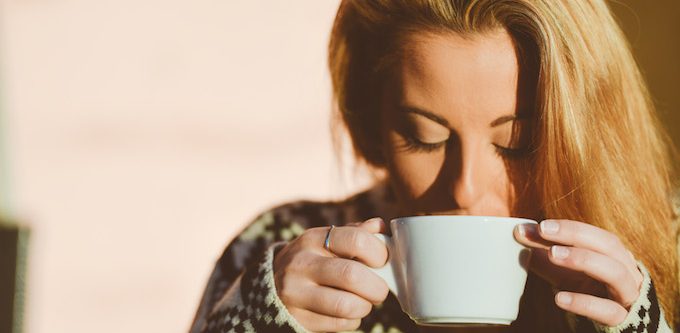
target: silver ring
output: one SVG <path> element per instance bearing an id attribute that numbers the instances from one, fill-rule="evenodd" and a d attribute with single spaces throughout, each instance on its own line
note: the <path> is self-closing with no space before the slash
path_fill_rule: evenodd
<path id="1" fill-rule="evenodd" d="M 335 227 L 334 225 L 330 225 L 330 228 L 329 228 L 325 238 L 324 245 L 324 247 L 327 251 L 332 252 L 330 249 L 330 240 L 331 232 Z"/>

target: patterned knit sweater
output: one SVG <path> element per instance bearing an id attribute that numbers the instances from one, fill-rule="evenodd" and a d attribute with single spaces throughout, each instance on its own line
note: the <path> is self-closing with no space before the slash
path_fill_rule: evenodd
<path id="1" fill-rule="evenodd" d="M 277 295 L 273 275 L 273 259 L 277 250 L 309 228 L 322 226 L 341 225 L 380 216 L 388 220 L 386 214 L 394 211 L 394 196 L 384 182 L 370 189 L 340 202 L 322 202 L 300 201 L 278 206 L 259 215 L 228 246 L 216 264 L 203 295 L 190 332 L 195 333 L 234 332 L 308 332 L 290 314 Z M 645 267 L 641 263 L 639 267 L 644 277 L 639 297 L 632 306 L 624 322 L 615 327 L 607 327 L 557 308 L 552 301 L 552 293 L 547 283 L 530 272 L 527 283 L 527 289 L 522 297 L 518 319 L 509 327 L 516 332 L 559 332 L 554 327 L 535 324 L 535 317 L 547 313 L 558 314 L 550 320 L 561 320 L 570 332 L 587 332 L 626 333 L 631 332 L 667 333 L 672 332 L 659 305 L 653 284 Z M 375 307 L 362 321 L 358 332 L 379 333 L 418 332 L 419 328 L 401 309 L 396 298 L 390 293 L 384 303 Z M 539 295 L 549 295 L 551 308 L 546 311 L 545 306 L 529 304 Z"/>

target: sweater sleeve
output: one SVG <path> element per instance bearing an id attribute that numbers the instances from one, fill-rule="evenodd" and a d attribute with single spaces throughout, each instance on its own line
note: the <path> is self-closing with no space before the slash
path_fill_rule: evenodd
<path id="1" fill-rule="evenodd" d="M 190 332 L 195 333 L 230 332 L 307 332 L 289 313 L 277 295 L 273 274 L 273 259 L 277 250 L 284 246 L 286 242 L 302 233 L 303 228 L 294 223 L 283 223 L 276 218 L 274 212 L 266 212 L 254 220 L 227 248 L 215 266 L 204 292 Z"/>
<path id="2" fill-rule="evenodd" d="M 606 326 L 596 322 L 593 323 L 597 332 L 603 333 L 673 333 L 666 319 L 658 301 L 654 285 L 647 270 L 642 263 L 638 263 L 638 267 L 643 274 L 643 281 L 638 299 L 632 304 L 627 316 L 622 323 L 614 327 Z"/>

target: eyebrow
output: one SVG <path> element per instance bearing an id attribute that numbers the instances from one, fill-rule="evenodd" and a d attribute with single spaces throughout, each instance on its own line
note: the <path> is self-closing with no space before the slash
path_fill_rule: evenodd
<path id="1" fill-rule="evenodd" d="M 415 113 L 425 117 L 442 125 L 446 127 L 450 127 L 448 121 L 442 117 L 432 112 L 415 107 L 407 105 L 402 105 L 398 108 L 403 112 L 410 113 Z M 514 114 L 504 115 L 492 121 L 489 126 L 493 128 L 514 120 L 523 120 L 529 118 L 525 112 L 521 112 L 518 114 Z"/>
<path id="2" fill-rule="evenodd" d="M 499 126 L 508 122 L 520 119 L 521 118 L 513 114 L 511 115 L 505 115 L 498 118 L 491 122 L 489 126 L 493 128 Z"/>
<path id="3" fill-rule="evenodd" d="M 398 108 L 403 112 L 408 113 L 415 113 L 425 117 L 442 125 L 447 127 L 451 127 L 450 126 L 447 120 L 440 116 L 431 112 L 415 107 L 406 105 L 402 105 Z"/>

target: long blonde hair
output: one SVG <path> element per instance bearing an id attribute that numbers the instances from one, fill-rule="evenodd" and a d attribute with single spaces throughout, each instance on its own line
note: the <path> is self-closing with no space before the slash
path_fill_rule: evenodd
<path id="1" fill-rule="evenodd" d="M 558 1 L 549 0 L 343 0 L 334 24 L 329 47 L 329 64 L 335 102 L 336 119 L 349 133 L 356 157 L 370 167 L 379 169 L 385 166 L 379 147 L 378 97 L 385 75 L 383 69 L 387 59 L 397 53 L 409 34 L 421 32 L 475 34 L 503 26 L 519 43 L 523 64 L 534 67 L 536 90 L 534 126 L 533 185 L 540 198 L 545 216 L 583 221 L 615 233 L 633 254 L 649 269 L 667 319 L 673 326 L 678 316 L 678 262 L 676 246 L 678 232 L 672 202 L 673 191 L 670 140 L 664 135 L 643 79 L 622 33 L 603 0 Z M 543 295 L 542 302 L 552 302 L 552 295 Z M 340 140 L 336 125 L 333 140 Z"/>

